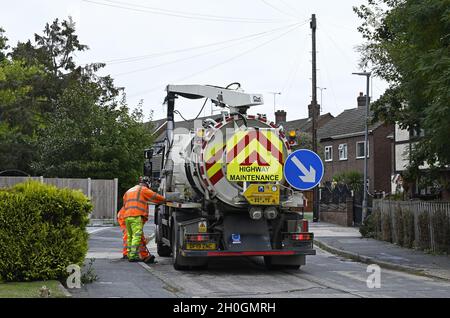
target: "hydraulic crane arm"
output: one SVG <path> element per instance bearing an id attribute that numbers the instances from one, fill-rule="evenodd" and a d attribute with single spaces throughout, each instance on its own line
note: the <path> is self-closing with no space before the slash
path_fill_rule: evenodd
<path id="1" fill-rule="evenodd" d="M 168 85 L 167 90 L 168 96 L 170 93 L 190 99 L 208 98 L 222 107 L 225 105 L 234 108 L 255 106 L 264 104 L 262 94 L 250 94 L 239 91 L 207 85 Z"/>

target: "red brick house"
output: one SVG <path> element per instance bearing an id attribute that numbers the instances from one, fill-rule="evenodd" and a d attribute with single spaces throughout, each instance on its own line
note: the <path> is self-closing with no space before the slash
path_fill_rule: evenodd
<path id="1" fill-rule="evenodd" d="M 364 172 L 364 137 L 366 112 L 365 101 L 366 97 L 361 93 L 357 100 L 357 108 L 348 109 L 329 121 L 318 130 L 318 137 L 324 153 L 323 154 L 325 170 L 323 182 L 331 181 L 336 174 L 351 171 L 355 171 Z M 369 192 L 380 191 L 384 191 L 389 194 L 391 190 L 392 158 L 392 146 L 394 129 L 394 125 L 388 125 L 378 122 L 369 126 L 368 150 L 368 168 Z"/>

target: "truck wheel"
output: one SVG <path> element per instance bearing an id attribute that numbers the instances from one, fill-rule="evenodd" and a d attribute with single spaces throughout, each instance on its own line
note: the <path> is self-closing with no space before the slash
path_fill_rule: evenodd
<path id="1" fill-rule="evenodd" d="M 301 265 L 285 265 L 285 268 L 288 269 L 296 270 L 300 269 Z"/>
<path id="2" fill-rule="evenodd" d="M 271 256 L 264 256 L 264 261 L 265 265 L 268 270 L 278 270 L 282 269 L 282 266 L 273 264 Z"/>
<path id="3" fill-rule="evenodd" d="M 178 228 L 175 222 L 174 223 L 172 229 L 172 238 L 171 242 L 172 248 L 172 252 L 173 266 L 175 270 L 185 270 L 189 268 L 189 267 L 184 265 L 180 265 L 180 260 L 182 257 L 179 252 L 180 249 L 178 235 Z"/>
<path id="4" fill-rule="evenodd" d="M 162 257 L 170 257 L 171 253 L 172 252 L 170 247 L 165 245 L 162 241 L 163 236 L 162 233 L 163 228 L 161 217 L 160 215 L 158 219 L 156 231 L 157 254 Z"/>
<path id="5" fill-rule="evenodd" d="M 302 266 L 299 264 L 280 264 L 278 263 L 274 264 L 272 256 L 264 256 L 264 260 L 266 268 L 270 270 L 275 270 L 288 269 L 297 270 Z"/>

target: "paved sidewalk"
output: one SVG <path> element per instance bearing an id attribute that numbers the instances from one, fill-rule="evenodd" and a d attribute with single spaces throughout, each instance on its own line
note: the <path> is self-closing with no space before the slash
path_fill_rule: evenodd
<path id="1" fill-rule="evenodd" d="M 314 233 L 316 246 L 338 255 L 358 261 L 371 264 L 376 264 L 386 268 L 403 271 L 435 278 L 450 280 L 450 257 L 443 255 L 432 255 L 419 251 L 400 247 L 390 243 L 373 239 L 362 238 L 358 228 L 345 227 L 323 222 L 315 223 L 310 222 L 310 230 Z"/>
<path id="2" fill-rule="evenodd" d="M 122 260 L 122 234 L 120 227 L 91 227 L 87 229 L 90 234 L 89 243 L 89 250 L 86 256 L 85 265 L 89 264 L 90 259 L 95 259 L 93 266 L 93 274 L 97 275 L 98 279 L 91 283 L 85 285 L 80 289 L 68 289 L 74 298 L 106 298 L 110 297 L 117 298 L 171 298 L 175 296 L 170 286 L 163 282 L 140 263 L 130 263 L 126 260 Z M 144 233 L 150 236 L 154 235 L 154 225 L 149 222 L 144 226 Z"/>

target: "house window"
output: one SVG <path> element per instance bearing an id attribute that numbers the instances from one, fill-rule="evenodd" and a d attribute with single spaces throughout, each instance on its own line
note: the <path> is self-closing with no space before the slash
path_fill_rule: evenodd
<path id="1" fill-rule="evenodd" d="M 417 127 L 414 128 L 410 129 L 409 133 L 410 135 L 410 139 L 417 139 L 425 136 L 425 130 Z"/>
<path id="2" fill-rule="evenodd" d="M 332 161 L 332 146 L 325 146 L 325 161 L 328 162 Z"/>
<path id="3" fill-rule="evenodd" d="M 356 143 L 356 158 L 359 159 L 364 158 L 364 146 L 365 142 L 363 141 L 361 141 Z M 367 157 L 369 157 L 370 153 L 369 147 L 369 143 L 367 147 L 368 153 Z"/>
<path id="4" fill-rule="evenodd" d="M 339 160 L 347 160 L 347 144 L 340 144 L 338 148 L 339 152 Z"/>

